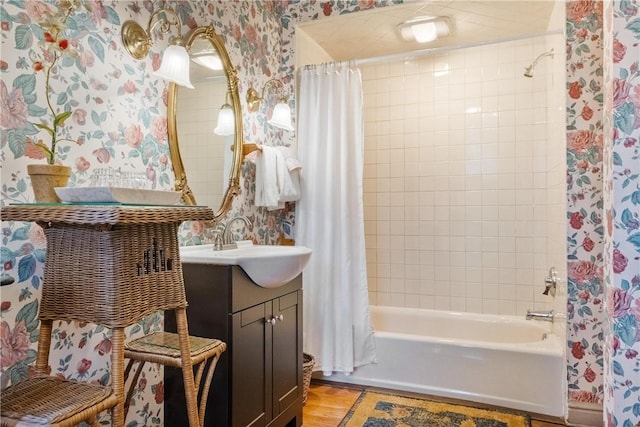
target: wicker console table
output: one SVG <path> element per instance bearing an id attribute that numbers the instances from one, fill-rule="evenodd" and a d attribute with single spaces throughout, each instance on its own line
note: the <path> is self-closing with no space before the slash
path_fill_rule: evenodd
<path id="1" fill-rule="evenodd" d="M 1 212 L 3 221 L 35 222 L 43 227 L 47 240 L 47 249 L 39 317 L 41 325 L 36 366 L 37 374 L 46 374 L 48 362 L 53 320 L 73 320 L 105 325 L 112 329 L 112 358 L 111 375 L 112 387 L 119 400 L 113 414 L 114 426 L 124 426 L 124 328 L 155 312 L 167 309 L 183 309 L 187 306 L 176 230 L 183 221 L 212 220 L 214 216 L 212 209 L 195 206 L 137 206 L 111 205 L 26 204 L 5 206 Z"/>

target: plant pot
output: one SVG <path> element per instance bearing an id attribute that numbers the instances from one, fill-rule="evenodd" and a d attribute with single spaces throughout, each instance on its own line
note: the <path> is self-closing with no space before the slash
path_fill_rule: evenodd
<path id="1" fill-rule="evenodd" d="M 54 188 L 57 187 L 66 187 L 71 173 L 71 168 L 67 166 L 44 164 L 27 165 L 27 171 L 31 179 L 31 183 L 36 202 L 41 203 L 60 203 L 60 200 L 56 194 Z"/>

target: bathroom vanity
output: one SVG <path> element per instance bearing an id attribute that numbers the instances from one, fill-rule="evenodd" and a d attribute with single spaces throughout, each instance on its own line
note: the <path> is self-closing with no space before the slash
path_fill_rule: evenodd
<path id="1" fill-rule="evenodd" d="M 228 347 L 218 363 L 209 393 L 204 426 L 261 427 L 298 427 L 302 425 L 303 388 L 302 381 L 302 278 L 301 274 L 279 287 L 266 288 L 256 285 L 242 268 L 236 265 L 220 265 L 191 263 L 183 259 L 182 265 L 188 304 L 187 312 L 190 335 L 215 338 L 226 342 Z M 181 372 L 174 368 L 165 368 L 165 426 L 187 425 Z M 175 318 L 167 311 L 165 322 L 165 330 L 176 331 Z"/>

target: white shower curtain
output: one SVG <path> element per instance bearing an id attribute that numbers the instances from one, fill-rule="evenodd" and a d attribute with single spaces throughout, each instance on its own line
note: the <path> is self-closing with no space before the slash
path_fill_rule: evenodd
<path id="1" fill-rule="evenodd" d="M 300 80 L 298 125 L 298 153 L 301 164 L 301 199 L 297 205 L 297 238 L 299 243 L 312 249 L 311 258 L 303 273 L 304 305 L 304 350 L 316 357 L 316 369 L 327 375 L 333 372 L 351 373 L 355 367 L 375 362 L 375 347 L 369 311 L 365 250 L 362 189 L 363 157 L 364 153 L 362 86 L 360 70 L 345 62 L 306 67 L 301 71 Z"/>

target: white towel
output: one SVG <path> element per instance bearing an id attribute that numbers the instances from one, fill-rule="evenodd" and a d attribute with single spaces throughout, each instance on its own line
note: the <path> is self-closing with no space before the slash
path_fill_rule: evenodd
<path id="1" fill-rule="evenodd" d="M 296 201 L 300 199 L 300 190 L 299 173 L 301 166 L 297 159 L 293 158 L 291 154 L 291 150 L 287 147 L 281 146 L 277 147 L 282 152 L 285 159 L 285 172 L 283 175 L 282 185 L 280 199 L 281 202 Z"/>
<path id="2" fill-rule="evenodd" d="M 282 151 L 285 157 L 288 169 L 290 172 L 301 169 L 301 165 L 299 161 L 295 158 L 293 156 L 290 148 L 285 146 L 279 146 L 275 147 L 277 148 L 281 151 Z"/>
<path id="3" fill-rule="evenodd" d="M 291 172 L 299 170 L 302 168 L 301 163 L 296 159 L 292 157 L 287 157 L 286 160 L 289 172 L 290 171 Z"/>
<path id="4" fill-rule="evenodd" d="M 290 158 L 294 160 L 290 155 L 290 150 L 286 147 L 272 147 L 262 145 L 262 152 L 258 152 L 256 156 L 256 188 L 254 201 L 255 205 L 265 207 L 269 210 L 284 209 L 284 203 L 290 201 L 296 201 L 300 199 L 299 166 L 294 165 L 293 170 L 290 170 L 290 163 L 286 160 Z"/>
<path id="5" fill-rule="evenodd" d="M 279 204 L 280 194 L 280 188 L 278 182 L 278 176 L 282 174 L 278 172 L 278 168 L 285 168 L 286 161 L 282 152 L 272 147 L 263 145 L 261 151 L 256 156 L 256 186 L 254 204 L 258 206 L 277 209 Z"/>

